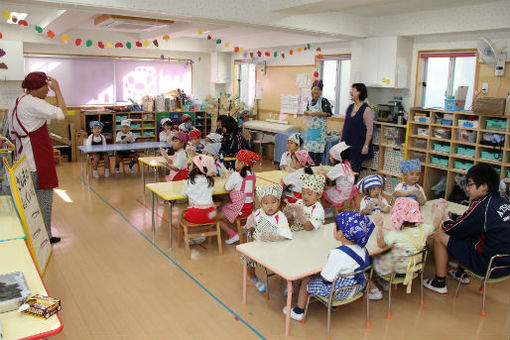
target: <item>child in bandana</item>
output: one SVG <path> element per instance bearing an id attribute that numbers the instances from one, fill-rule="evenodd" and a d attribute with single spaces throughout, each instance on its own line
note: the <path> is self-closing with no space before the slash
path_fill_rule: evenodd
<path id="1" fill-rule="evenodd" d="M 324 193 L 324 199 L 334 206 L 341 207 L 345 202 L 353 199 L 357 192 L 356 186 L 354 185 L 355 181 L 355 175 L 351 168 L 349 161 L 350 158 L 349 151 L 350 146 L 342 141 L 331 148 L 329 152 L 330 160 L 335 165 L 326 175 L 329 179 L 335 182 L 334 186 L 327 189 Z"/>
<path id="2" fill-rule="evenodd" d="M 320 228 L 324 223 L 325 219 L 323 207 L 320 202 L 320 198 L 324 190 L 325 184 L 325 177 L 321 175 L 308 175 L 301 175 L 300 179 L 303 183 L 302 194 L 302 199 L 300 199 L 295 203 L 289 204 L 285 207 L 284 212 L 289 220 L 294 220 L 290 230 L 297 231 L 305 230 L 310 231 Z"/>
<path id="3" fill-rule="evenodd" d="M 121 144 L 130 144 L 135 142 L 136 136 L 130 131 L 131 119 L 125 119 L 121 121 L 121 131 L 118 131 L 116 137 L 116 143 Z M 134 173 L 133 167 L 136 163 L 138 159 L 138 153 L 134 150 L 129 150 L 125 151 L 116 151 L 115 169 L 116 173 L 120 173 L 120 162 L 125 158 L 131 159 L 128 168 L 130 173 Z"/>
<path id="4" fill-rule="evenodd" d="M 383 186 L 385 181 L 384 177 L 377 175 L 370 175 L 366 176 L 357 183 L 357 189 L 365 195 L 360 203 L 360 212 L 366 215 L 371 215 L 378 211 L 385 213 L 389 212 L 391 208 L 386 199 L 381 195 Z"/>
<path id="5" fill-rule="evenodd" d="M 252 213 L 246 222 L 245 229 L 252 232 L 253 240 L 262 242 L 281 241 L 293 238 L 286 216 L 279 210 L 280 206 L 283 189 L 281 185 L 276 184 L 256 187 L 256 195 L 260 202 L 261 207 Z M 260 265 L 248 258 L 248 275 L 261 293 L 266 292 L 266 285 L 259 279 L 255 276 L 255 267 Z M 245 261 L 242 255 L 240 260 Z"/>
<path id="6" fill-rule="evenodd" d="M 311 166 L 315 165 L 308 152 L 304 150 L 298 150 L 291 155 L 291 160 L 290 167 L 295 170 L 295 171 L 287 175 L 282 178 L 282 183 L 286 188 L 285 197 L 285 201 L 289 203 L 296 203 L 298 199 L 301 199 L 302 195 L 302 191 L 303 183 L 301 179 L 301 175 L 307 174 L 312 175 L 313 173 Z"/>
<path id="7" fill-rule="evenodd" d="M 179 132 L 174 135 L 171 141 L 172 148 L 175 153 L 173 156 L 168 156 L 167 150 L 160 148 L 161 153 L 165 160 L 164 166 L 170 170 L 170 174 L 166 178 L 167 181 L 176 181 L 183 180 L 188 178 L 187 161 L 187 156 L 184 148 L 188 140 L 188 136 L 184 132 Z"/>
<path id="8" fill-rule="evenodd" d="M 377 243 L 380 248 L 384 248 L 391 247 L 391 250 L 380 255 L 374 256 L 373 261 L 374 270 L 379 277 L 386 277 L 394 272 L 405 277 L 404 285 L 408 286 L 406 291 L 410 294 L 413 276 L 413 271 L 417 270 L 416 264 L 420 262 L 421 258 L 403 258 L 406 256 L 421 250 L 425 245 L 427 238 L 435 229 L 433 225 L 423 223 L 419 205 L 417 201 L 408 197 L 402 197 L 397 199 L 391 211 L 390 222 L 392 224 L 393 230 L 383 235 L 382 216 L 375 218 L 377 226 Z M 382 294 L 376 286 L 372 284 L 369 293 L 369 299 L 376 300 L 382 299 Z M 389 278 L 386 280 L 378 280 L 386 291 Z"/>
<path id="9" fill-rule="evenodd" d="M 252 213 L 254 206 L 254 196 L 255 192 L 256 178 L 251 169 L 255 162 L 260 159 L 260 155 L 254 153 L 248 150 L 241 150 L 236 154 L 235 169 L 236 171 L 229 174 L 225 185 L 225 189 L 230 192 L 230 201 L 224 207 L 219 217 L 220 221 L 220 227 L 227 233 L 229 238 L 224 242 L 227 244 L 232 244 L 239 241 L 239 235 L 231 228 L 231 224 L 233 224 L 238 217 L 244 217 L 248 216 Z"/>
<path id="10" fill-rule="evenodd" d="M 281 160 L 279 165 L 281 169 L 288 172 L 292 172 L 296 170 L 290 166 L 292 161 L 292 154 L 299 150 L 301 145 L 301 140 L 300 133 L 294 133 L 288 137 L 287 145 L 288 151 L 282 154 Z"/>
<path id="11" fill-rule="evenodd" d="M 219 159 L 219 152 L 221 147 L 221 143 L 209 143 L 205 145 L 203 152 L 206 155 L 212 156 L 215 162 L 215 168 L 216 172 L 215 176 L 224 176 L 226 175 L 228 170 L 226 168 L 224 164 Z"/>
<path id="12" fill-rule="evenodd" d="M 399 197 L 410 197 L 418 201 L 421 206 L 425 204 L 427 200 L 423 189 L 418 183 L 420 179 L 421 171 L 421 165 L 419 159 L 412 159 L 414 160 L 402 161 L 400 163 L 400 168 L 405 180 L 404 182 L 398 184 L 395 188 L 393 194 L 393 198 L 395 199 Z"/>
<path id="13" fill-rule="evenodd" d="M 330 295 L 332 289 L 336 290 L 342 287 L 353 287 L 350 289 L 342 289 L 337 292 L 334 299 L 338 301 L 350 299 L 363 291 L 367 282 L 367 278 L 362 273 L 351 277 L 342 277 L 337 279 L 334 289 L 331 284 L 339 274 L 347 274 L 364 269 L 370 264 L 370 258 L 365 246 L 372 232 L 375 227 L 368 217 L 362 214 L 355 212 L 346 211 L 339 214 L 336 220 L 336 227 L 333 231 L 334 238 L 342 243 L 342 245 L 330 251 L 327 261 L 320 274 L 304 279 L 301 284 L 298 297 L 297 306 L 291 310 L 291 318 L 299 321 L 303 319 L 305 305 L 307 300 L 308 294 L 318 295 L 327 299 Z M 286 307 L 283 307 L 283 313 L 286 314 Z"/>
<path id="14" fill-rule="evenodd" d="M 97 121 L 92 121 L 89 123 L 92 133 L 87 139 L 85 143 L 86 146 L 99 145 L 107 145 L 105 137 L 101 133 L 104 126 L 103 122 Z M 110 172 L 109 154 L 106 152 L 97 152 L 92 154 L 93 168 L 93 177 L 97 179 L 99 176 L 97 169 L 99 161 L 102 159 L 104 160 L 105 171 L 104 176 L 109 178 Z"/>
<path id="15" fill-rule="evenodd" d="M 215 133 L 209 133 L 205 138 L 205 142 L 206 144 L 215 143 L 219 143 L 221 144 L 223 137 L 221 134 Z"/>
<path id="16" fill-rule="evenodd" d="M 160 142 L 166 142 L 170 143 L 173 136 L 177 131 L 173 130 L 172 129 L 172 121 L 168 118 L 162 118 L 160 122 L 161 126 L 162 126 L 162 130 L 159 135 L 159 138 Z"/>
<path id="17" fill-rule="evenodd" d="M 181 118 L 181 123 L 178 128 L 179 130 L 187 134 L 192 130 L 194 129 L 192 122 L 191 116 L 188 114 L 184 114 Z"/>
<path id="18" fill-rule="evenodd" d="M 201 143 L 201 133 L 198 129 L 194 129 L 189 132 L 189 136 L 190 140 L 186 148 L 186 152 L 188 156 L 193 157 L 197 155 L 202 153 L 204 148 L 204 144 Z"/>

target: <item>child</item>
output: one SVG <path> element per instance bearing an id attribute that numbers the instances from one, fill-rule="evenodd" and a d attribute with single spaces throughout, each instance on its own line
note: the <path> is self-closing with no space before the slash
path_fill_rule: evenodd
<path id="1" fill-rule="evenodd" d="M 334 288 L 332 287 L 332 283 L 338 275 L 351 273 L 365 269 L 370 263 L 370 258 L 365 246 L 372 232 L 375 227 L 368 217 L 356 212 L 346 211 L 339 214 L 336 220 L 336 227 L 333 231 L 334 238 L 342 243 L 342 245 L 330 251 L 325 265 L 320 274 L 305 278 L 302 282 L 299 291 L 297 306 L 292 309 L 290 317 L 295 320 L 302 321 L 304 314 L 304 310 L 308 294 L 318 295 L 328 300 L 331 293 L 331 289 L 337 289 L 341 287 L 348 287 L 352 286 L 352 289 L 343 289 L 338 291 L 334 298 L 336 301 L 347 300 L 359 293 L 362 292 L 366 285 L 367 279 L 364 273 L 349 277 L 338 278 Z M 283 307 L 283 314 L 287 313 L 286 307 Z"/>
<path id="2" fill-rule="evenodd" d="M 217 118 L 217 127 L 215 133 L 221 135 L 223 135 L 223 131 L 222 129 L 223 125 L 222 123 L 225 118 L 229 116 L 227 115 L 219 115 Z"/>
<path id="3" fill-rule="evenodd" d="M 187 134 L 192 130 L 194 129 L 193 125 L 192 124 L 191 116 L 188 114 L 184 114 L 181 118 L 181 122 L 182 122 L 179 126 L 179 131 L 183 132 Z"/>
<path id="4" fill-rule="evenodd" d="M 209 133 L 205 138 L 205 142 L 206 144 L 213 143 L 219 143 L 221 144 L 223 137 L 221 134 L 213 133 Z"/>
<path id="5" fill-rule="evenodd" d="M 170 143 L 172 138 L 175 133 L 176 132 L 172 130 L 172 123 L 170 119 L 168 118 L 162 118 L 160 122 L 161 126 L 162 126 L 163 130 L 160 132 L 159 137 L 160 142 L 166 142 Z"/>
<path id="6" fill-rule="evenodd" d="M 256 188 L 256 194 L 261 206 L 258 210 L 254 211 L 249 217 L 244 228 L 249 230 L 253 230 L 253 239 L 256 241 L 268 242 L 275 241 L 280 241 L 288 239 L 293 239 L 286 216 L 279 210 L 283 188 L 280 184 L 271 185 L 261 186 Z M 259 292 L 264 293 L 266 290 L 266 285 L 259 279 L 255 276 L 255 267 L 260 265 L 248 258 L 248 275 L 255 285 Z M 242 255 L 240 260 L 245 261 Z"/>
<path id="7" fill-rule="evenodd" d="M 225 189 L 230 192 L 230 201 L 224 206 L 220 216 L 220 227 L 227 233 L 229 238 L 224 242 L 227 244 L 232 244 L 239 241 L 239 235 L 230 227 L 228 223 L 233 224 L 238 217 L 244 217 L 249 216 L 253 210 L 254 202 L 253 197 L 255 192 L 256 176 L 252 173 L 251 168 L 255 162 L 259 160 L 260 156 L 248 150 L 241 150 L 236 154 L 235 168 L 235 172 L 231 173 L 227 179 Z"/>
<path id="8" fill-rule="evenodd" d="M 290 230 L 294 231 L 308 230 L 307 231 L 318 229 L 324 224 L 325 218 L 324 210 L 320 202 L 320 198 L 322 195 L 325 185 L 325 177 L 321 175 L 305 175 L 300 178 L 303 184 L 302 193 L 302 199 L 299 199 L 295 204 L 287 204 L 284 211 L 288 218 L 294 220 Z"/>
<path id="9" fill-rule="evenodd" d="M 130 130 L 130 126 L 131 120 L 127 119 L 121 120 L 121 131 L 117 132 L 116 143 L 127 144 L 135 143 L 136 137 Z M 133 150 L 126 151 L 117 151 L 116 153 L 115 170 L 117 174 L 120 173 L 119 165 L 121 161 L 125 158 L 130 158 L 131 160 L 128 166 L 130 173 L 134 173 L 133 168 L 134 164 L 136 164 L 138 158 L 138 154 Z"/>
<path id="10" fill-rule="evenodd" d="M 383 236 L 382 225 L 382 216 L 377 217 L 377 241 L 378 247 L 383 248 L 391 246 L 391 251 L 373 257 L 373 266 L 376 273 L 380 277 L 389 275 L 394 272 L 401 275 L 405 275 L 404 285 L 407 285 L 407 292 L 410 294 L 413 276 L 413 272 L 417 269 L 416 264 L 422 260 L 416 257 L 410 258 L 405 256 L 409 255 L 421 250 L 425 245 L 427 238 L 435 229 L 433 225 L 424 223 L 420 211 L 420 207 L 417 201 L 408 197 L 400 197 L 396 201 L 391 211 L 390 222 L 394 229 Z M 378 300 L 382 299 L 382 294 L 378 288 L 372 282 L 369 294 L 369 299 Z M 384 288 L 388 288 L 384 280 L 380 280 L 381 284 Z"/>
<path id="11" fill-rule="evenodd" d="M 414 160 L 402 161 L 400 163 L 400 169 L 404 176 L 405 181 L 401 183 L 396 186 L 393 193 L 393 198 L 395 199 L 399 197 L 410 197 L 418 201 L 421 206 L 425 204 L 427 199 L 423 189 L 418 183 L 420 178 L 421 172 L 421 165 L 419 159 L 412 159 Z"/>
<path id="12" fill-rule="evenodd" d="M 104 126 L 103 122 L 97 121 L 90 121 L 89 125 L 93 133 L 87 138 L 86 142 L 86 146 L 99 145 L 106 146 L 106 141 L 105 137 L 101 133 Z M 105 159 L 104 160 L 105 171 L 104 176 L 108 178 L 110 173 L 109 169 L 110 167 L 109 158 L 109 154 L 106 152 L 97 152 L 92 154 L 93 166 L 93 177 L 97 179 L 99 175 L 97 171 L 98 164 L 101 158 Z"/>
<path id="13" fill-rule="evenodd" d="M 299 150 L 301 145 L 301 140 L 300 133 L 293 133 L 295 134 L 291 134 L 288 138 L 287 145 L 288 151 L 284 153 L 283 154 L 281 158 L 280 164 L 279 164 L 281 169 L 288 172 L 292 172 L 296 170 L 290 166 L 292 160 L 291 155 L 295 152 Z"/>
<path id="14" fill-rule="evenodd" d="M 183 132 L 178 132 L 171 138 L 171 143 L 172 149 L 176 152 L 172 157 L 168 156 L 168 153 L 165 149 L 161 148 L 160 149 L 162 155 L 166 161 L 163 165 L 170 170 L 170 174 L 166 178 L 167 181 L 176 181 L 183 180 L 188 178 L 187 161 L 187 156 L 184 148 L 188 140 L 188 136 Z"/>
<path id="15" fill-rule="evenodd" d="M 367 175 L 357 183 L 357 190 L 365 195 L 360 203 L 360 212 L 366 215 L 371 215 L 378 211 L 380 211 L 387 214 L 390 210 L 390 206 L 387 201 L 382 195 L 382 190 L 385 180 L 385 178 L 379 175 Z"/>
<path id="16" fill-rule="evenodd" d="M 211 144 L 206 144 L 204 148 L 204 154 L 213 157 L 213 158 L 215 162 L 215 166 L 216 176 L 225 176 L 227 172 L 227 170 L 223 163 L 219 160 L 219 151 L 221 147 L 221 143 L 209 143 Z"/>
<path id="17" fill-rule="evenodd" d="M 315 165 L 313 161 L 306 150 L 298 150 L 292 154 L 291 159 L 290 167 L 296 170 L 295 171 L 283 177 L 282 180 L 283 185 L 286 187 L 285 200 L 288 203 L 296 203 L 298 199 L 302 197 L 301 193 L 303 184 L 300 179 L 302 174 L 313 174 L 313 169 L 312 171 L 311 166 Z"/>
<path id="18" fill-rule="evenodd" d="M 187 148 L 186 146 L 186 148 L 187 154 L 191 157 L 193 157 L 197 155 L 202 153 L 204 146 L 201 142 L 201 133 L 198 129 L 194 129 L 189 132 L 190 143 L 189 141 Z"/>
<path id="19" fill-rule="evenodd" d="M 227 116 L 222 121 L 222 129 L 223 133 L 222 146 L 220 152 L 226 157 L 230 157 L 235 155 L 241 150 L 247 150 L 250 148 L 248 144 L 240 132 L 239 127 L 237 121 L 233 117 Z"/>
<path id="20" fill-rule="evenodd" d="M 353 199 L 357 192 L 357 189 L 355 185 L 355 175 L 351 168 L 349 161 L 349 145 L 342 141 L 331 148 L 329 152 L 330 160 L 335 165 L 326 175 L 330 180 L 335 181 L 335 185 L 327 189 L 324 194 L 325 200 L 334 206 L 341 207 L 347 201 Z"/>

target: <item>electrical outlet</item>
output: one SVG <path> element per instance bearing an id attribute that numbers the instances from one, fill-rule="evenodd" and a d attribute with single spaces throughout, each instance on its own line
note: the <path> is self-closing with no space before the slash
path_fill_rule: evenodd
<path id="1" fill-rule="evenodd" d="M 482 88 L 481 90 L 483 94 L 487 94 L 488 92 L 488 83 L 482 83 Z"/>

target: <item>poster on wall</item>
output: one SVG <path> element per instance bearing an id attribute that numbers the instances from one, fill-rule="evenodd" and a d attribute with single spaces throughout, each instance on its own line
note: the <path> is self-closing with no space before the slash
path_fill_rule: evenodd
<path id="1" fill-rule="evenodd" d="M 4 159 L 4 164 L 9 174 L 11 192 L 19 214 L 27 239 L 28 246 L 37 266 L 39 272 L 42 276 L 46 268 L 52 249 L 44 222 L 27 161 L 24 155 L 22 158 L 15 163 L 11 168 Z"/>

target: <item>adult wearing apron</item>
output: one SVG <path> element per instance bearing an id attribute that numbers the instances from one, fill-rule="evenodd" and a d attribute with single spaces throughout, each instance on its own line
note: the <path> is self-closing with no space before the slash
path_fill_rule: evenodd
<path id="1" fill-rule="evenodd" d="M 311 94 L 312 92 L 312 98 L 307 105 L 306 111 L 304 111 L 304 114 L 307 118 L 307 124 L 308 128 L 306 132 L 305 139 L 303 146 L 304 150 L 308 151 L 312 159 L 316 165 L 321 164 L 322 156 L 325 150 L 327 131 L 327 117 L 331 116 L 332 112 L 331 109 L 331 105 L 327 99 L 322 97 L 323 82 L 317 79 L 312 85 Z"/>
<path id="2" fill-rule="evenodd" d="M 58 187 L 58 180 L 53 157 L 53 148 L 51 144 L 47 125 L 47 121 L 53 119 L 63 120 L 67 114 L 66 106 L 58 82 L 53 78 L 48 76 L 43 72 L 32 72 L 27 75 L 22 83 L 22 88 L 26 90 L 26 94 L 17 98 L 15 106 L 9 118 L 9 133 L 15 144 L 15 160 L 20 159 L 24 154 L 30 169 L 40 207 L 51 244 L 59 242 L 61 238 L 52 236 L 51 227 L 51 216 L 53 196 L 53 188 Z M 50 88 L 56 94 L 57 106 L 52 105 L 45 101 Z"/>
<path id="3" fill-rule="evenodd" d="M 363 101 L 367 98 L 367 87 L 362 83 L 353 83 L 350 93 L 353 103 L 347 108 L 343 128 L 341 141 L 343 141 L 350 146 L 351 167 L 354 172 L 360 172 L 362 161 L 373 157 L 373 151 L 372 140 L 374 113 L 368 104 Z"/>

